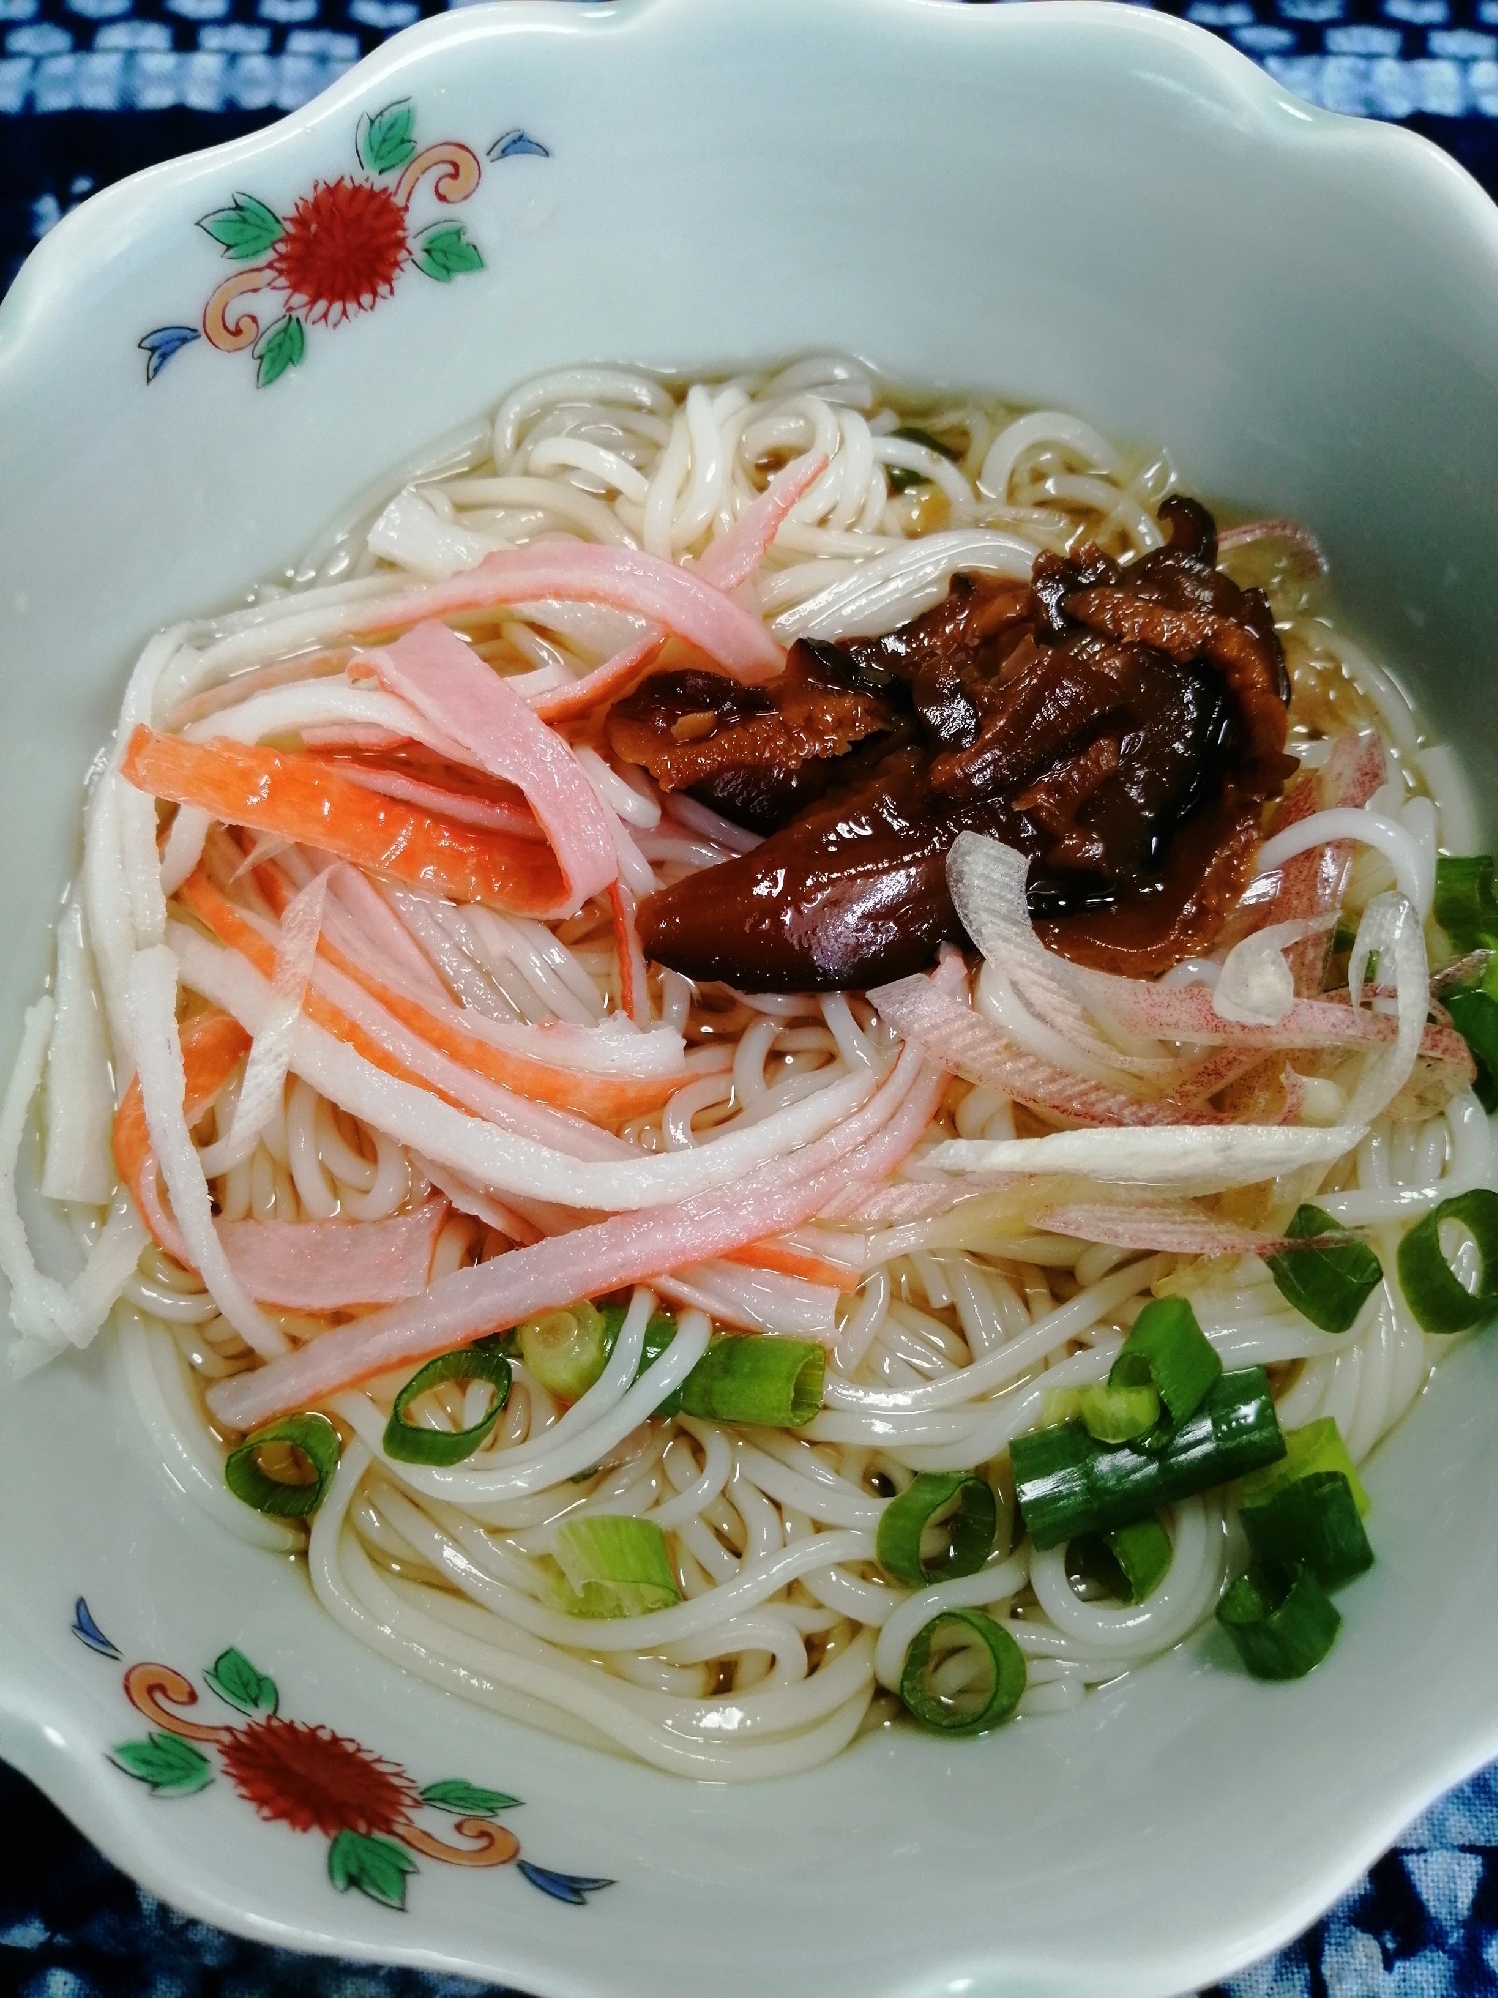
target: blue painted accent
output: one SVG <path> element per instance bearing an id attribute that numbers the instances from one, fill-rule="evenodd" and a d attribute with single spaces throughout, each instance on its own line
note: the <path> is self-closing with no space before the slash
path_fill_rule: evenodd
<path id="1" fill-rule="evenodd" d="M 164 326 L 149 333 L 136 344 L 148 355 L 146 378 L 148 383 L 152 382 L 166 365 L 183 347 L 201 338 L 201 332 L 196 328 L 185 326 Z"/>
<path id="2" fill-rule="evenodd" d="M 121 1656 L 120 1651 L 100 1628 L 91 1613 L 84 1597 L 80 1595 L 76 1600 L 74 1621 L 72 1627 L 73 1633 L 88 1647 L 100 1655 L 117 1661 Z"/>
<path id="3" fill-rule="evenodd" d="M 551 1898 L 573 1905 L 586 1905 L 587 1895 L 615 1884 L 612 1880 L 569 1875 L 539 1867 L 521 1858 L 517 1863 L 520 1871 L 529 1882 Z"/>
<path id="4" fill-rule="evenodd" d="M 550 157 L 549 148 L 531 137 L 522 129 L 517 128 L 498 138 L 488 150 L 487 157 L 491 160 L 527 155 Z"/>

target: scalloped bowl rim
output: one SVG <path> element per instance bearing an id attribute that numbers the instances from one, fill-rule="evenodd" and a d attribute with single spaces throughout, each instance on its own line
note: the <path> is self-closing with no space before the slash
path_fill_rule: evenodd
<path id="1" fill-rule="evenodd" d="M 278 1920 L 258 1906 L 238 1905 L 198 1874 L 174 1872 L 166 1847 L 140 1841 L 141 1801 L 98 1754 L 78 1752 L 71 1705 L 53 1690 L 45 1651 L 0 1608 L 0 1651 L 11 1668 L 0 1691 L 0 1745 L 112 1859 L 162 1899 L 221 1926 L 277 1945 L 529 1982 L 536 1991 L 599 1998 L 635 1987 L 557 1931 L 555 1943 L 532 1925 L 487 1945 L 371 1940 L 341 1920 L 341 1903 L 330 1903 L 325 1924 Z M 163 192 L 299 150 L 314 134 L 370 99 L 371 88 L 433 58 L 538 30 L 572 39 L 642 30 L 668 35 L 690 12 L 687 0 L 620 0 L 617 6 L 581 6 L 560 0 L 519 0 L 428 20 L 396 36 L 315 100 L 260 132 L 142 172 L 98 194 L 63 219 L 33 252 L 0 312 L 0 398 L 19 391 L 51 318 L 88 301 L 96 258 L 111 251 L 119 226 L 149 237 L 151 203 Z M 1199 30 L 1150 13 L 1082 0 L 1061 10 L 1025 1 L 985 12 L 994 37 L 1106 35 L 1140 50 L 1158 44 L 1248 115 L 1254 144 L 1303 144 L 1320 155 L 1365 157 L 1396 168 L 1466 232 L 1470 254 L 1498 267 L 1498 212 L 1472 180 L 1432 143 L 1407 132 L 1322 111 L 1296 100 L 1242 55 Z M 1119 1994 L 1175 1991 L 1228 1974 L 1291 1938 L 1332 1901 L 1423 1807 L 1498 1751 L 1497 1704 L 1489 1716 L 1414 1766 L 1386 1775 L 1369 1810 L 1242 1932 L 1159 1942 L 1145 1965 L 1117 1965 L 1106 1988 Z M 985 1956 L 943 1960 L 941 1942 L 932 1944 L 933 1968 L 885 1970 L 874 1978 L 879 1991 L 914 1998 L 917 1993 L 1101 1989 L 1097 1982 L 1074 1984 L 1078 1967 L 1033 1953 L 1016 1955 L 996 1936 Z M 1498 1385 L 1493 1363 L 1474 1348 L 1443 1369 L 1430 1398 L 1449 1407 L 1472 1380 Z M 863 0 L 860 15 L 872 25 L 925 13 L 935 22 L 952 11 L 951 0 Z M 1197 1669 L 1190 1645 L 1146 1674 L 1160 1684 L 1181 1683 Z M 390 1667 L 379 1665 L 388 1687 L 399 1686 Z M 435 1713 L 443 1696 L 420 1691 Z"/>

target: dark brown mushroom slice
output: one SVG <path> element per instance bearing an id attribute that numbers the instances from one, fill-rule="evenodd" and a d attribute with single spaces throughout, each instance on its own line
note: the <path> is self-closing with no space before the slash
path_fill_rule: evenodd
<path id="1" fill-rule="evenodd" d="M 722 675 L 699 671 L 674 672 L 651 677 L 611 711 L 607 725 L 610 744 L 622 761 L 644 766 L 664 791 L 686 790 L 758 831 L 778 823 L 821 794 L 841 758 L 872 737 L 888 738 L 902 718 L 881 694 L 833 678 L 819 654 L 800 644 L 793 646 L 782 676 L 767 685 L 750 689 Z"/>
<path id="2" fill-rule="evenodd" d="M 724 981 L 743 991 L 777 993 L 855 989 L 926 967 L 941 944 L 965 938 L 946 884 L 946 855 L 957 832 L 965 828 L 1015 838 L 1016 823 L 1000 801 L 932 810 L 920 751 L 907 749 L 887 757 L 867 779 L 808 809 L 749 853 L 733 859 L 649 896 L 638 907 L 639 932 L 646 955 L 695 979 Z"/>
<path id="3" fill-rule="evenodd" d="M 1289 686 L 1267 601 L 1213 569 L 1215 523 L 1197 503 L 1179 499 L 1161 509 L 1172 541 L 1142 560 L 1120 566 L 1094 548 L 1037 558 L 1028 590 L 957 578 L 944 602 L 888 637 L 798 648 L 818 678 L 880 702 L 891 729 L 852 751 L 785 765 L 777 783 L 813 770 L 828 795 L 800 809 L 755 851 L 649 898 L 640 907 L 642 939 L 650 955 L 692 976 L 763 991 L 828 990 L 888 979 L 930 964 L 941 941 L 962 941 L 945 883 L 945 856 L 960 829 L 989 832 L 1035 856 L 1029 890 L 1032 913 L 1057 951 L 1134 976 L 1152 976 L 1211 941 L 1243 887 L 1258 839 L 1260 807 L 1295 765 L 1283 755 Z M 775 769 L 771 758 L 736 768 L 733 784 L 770 783 Z M 732 816 L 757 802 L 739 790 Z"/>

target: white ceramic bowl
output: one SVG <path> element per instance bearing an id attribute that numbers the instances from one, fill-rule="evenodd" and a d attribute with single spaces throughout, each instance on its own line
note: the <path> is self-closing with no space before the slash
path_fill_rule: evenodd
<path id="1" fill-rule="evenodd" d="M 411 30 L 306 109 L 257 137 L 144 174 L 88 202 L 37 250 L 0 314 L 3 899 L 2 1040 L 46 971 L 45 931 L 75 853 L 78 788 L 144 634 L 286 564 L 349 494 L 537 368 L 591 358 L 710 370 L 820 347 L 853 349 L 901 383 L 959 383 L 1074 407 L 1117 436 L 1168 443 L 1189 489 L 1309 520 L 1324 538 L 1351 618 L 1406 671 L 1490 787 L 1498 759 L 1487 673 L 1498 616 L 1493 497 L 1498 451 L 1498 218 L 1474 185 L 1418 140 L 1309 111 L 1206 35 L 1128 8 L 947 6 L 934 0 L 622 0 L 618 7 L 483 6 Z M 1166 1994 L 1213 1980 L 1285 1940 L 1319 1911 L 1430 1797 L 1498 1750 L 1492 1662 L 1498 1637 L 1498 1348 L 1462 1351 L 1372 1465 L 1379 1565 L 1346 1596 L 1349 1635 L 1312 1679 L 1289 1690 L 1247 1683 L 1207 1634 L 1071 1715 L 954 1748 L 909 1732 L 866 1738 L 828 1769 L 757 1789 L 699 1788 L 514 1727 L 403 1676 L 325 1621 L 296 1565 L 230 1540 L 144 1452 L 99 1351 L 0 1393 L 0 1746 L 121 1864 L 179 1907 L 273 1942 L 498 1976 L 539 1994 L 729 1998 L 798 1986 L 830 1998 L 926 1993 Z M 461 221 L 483 268 L 446 239 L 447 282 L 404 270 L 390 295 L 341 326 L 313 325 L 284 373 L 196 336 L 228 265 L 196 221 L 251 193 L 279 211 L 355 170 L 361 119 L 409 98 L 417 148 L 456 141 L 474 160 L 434 164 L 411 206 L 423 225 Z M 259 1819 L 220 1770 L 249 1724 L 202 1676 L 231 1647 L 277 1684 L 282 1715 L 351 1737 L 427 1782 L 458 1777 L 510 1793 L 529 1878 L 421 1860 L 400 1912 L 329 1884 L 327 1832 Z M 149 1729 L 124 1696 L 119 1667 L 148 1660 L 190 1675 L 213 1740 L 153 1764 L 163 1795 L 108 1759 Z M 240 1674 L 240 1707 L 269 1696 Z"/>

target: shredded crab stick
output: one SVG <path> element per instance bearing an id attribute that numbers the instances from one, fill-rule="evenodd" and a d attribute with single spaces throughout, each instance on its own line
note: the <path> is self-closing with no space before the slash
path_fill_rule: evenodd
<path id="1" fill-rule="evenodd" d="M 419 1294 L 425 1286 L 436 1239 L 448 1210 L 446 1201 L 433 1199 L 411 1214 L 376 1223 L 217 1223 L 215 1228 L 236 1277 L 259 1302 L 283 1308 L 314 1311 L 388 1303 Z M 113 1142 L 116 1167 L 158 1245 L 187 1268 L 194 1267 L 178 1228 L 161 1200 L 139 1080 L 134 1079 L 116 1113 Z M 206 1113 L 250 1050 L 250 1038 L 234 1018 L 215 1007 L 185 1020 L 180 1031 L 185 1075 L 184 1116 L 189 1129 Z"/>
<path id="2" fill-rule="evenodd" d="M 437 1239 L 450 1209 L 444 1199 L 430 1199 L 413 1211 L 378 1221 L 329 1220 L 292 1223 L 254 1220 L 216 1223 L 218 1236 L 240 1281 L 261 1302 L 310 1313 L 351 1307 L 387 1305 L 419 1296 L 426 1288 Z"/>
<path id="3" fill-rule="evenodd" d="M 635 898 L 622 880 L 615 880 L 609 891 L 621 991 L 621 1004 L 625 1013 L 642 1026 L 649 1021 L 649 1005 L 646 984 L 646 966 L 635 919 Z"/>
<path id="4" fill-rule="evenodd" d="M 349 670 L 367 672 L 462 746 L 470 761 L 491 776 L 520 789 L 550 842 L 562 879 L 562 892 L 553 906 L 529 910 L 529 914 L 557 918 L 568 916 L 617 877 L 617 862 L 608 823 L 595 792 L 567 742 L 536 715 L 519 694 L 442 623 L 422 622 L 391 647 L 360 654 Z"/>
<path id="5" fill-rule="evenodd" d="M 824 453 L 814 450 L 784 467 L 725 535 L 712 543 L 690 572 L 700 580 L 729 595 L 757 570 L 790 510 L 825 471 L 828 461 Z M 576 718 L 623 695 L 659 654 L 669 635 L 662 624 L 654 623 L 591 673 L 564 687 L 538 686 L 532 702 L 536 714 L 550 723 Z"/>
<path id="6" fill-rule="evenodd" d="M 561 1203 L 573 1208 L 616 1211 L 652 1208 L 694 1190 L 721 1186 L 770 1161 L 781 1160 L 841 1125 L 876 1091 L 877 1077 L 866 1071 L 836 1077 L 805 1097 L 689 1150 L 644 1154 L 603 1131 L 592 1133 L 612 1155 L 583 1157 L 454 1107 L 436 1089 L 411 1085 L 312 1019 L 314 990 L 293 1037 L 292 1069 L 314 1088 L 357 1118 L 503 1197 Z M 167 933 L 187 987 L 234 1013 L 253 1033 L 268 1005 L 268 981 L 238 951 L 220 948 L 186 925 L 171 923 Z"/>
<path id="7" fill-rule="evenodd" d="M 470 571 L 430 588 L 356 607 L 345 628 L 349 630 L 397 630 L 425 621 L 513 605 L 551 601 L 596 604 L 647 620 L 696 647 L 732 677 L 751 685 L 773 677 L 783 668 L 784 654 L 758 619 L 693 571 L 638 549 L 565 541 L 549 541 L 491 554 Z"/>
<path id="8" fill-rule="evenodd" d="M 449 821 L 482 827 L 532 842 L 542 842 L 546 836 L 534 814 L 522 803 L 509 803 L 447 788 L 374 762 L 361 762 L 348 757 L 318 759 L 350 781 L 369 790 L 423 808 Z"/>
<path id="9" fill-rule="evenodd" d="M 312 1406 L 338 1391 L 398 1367 L 416 1364 L 537 1314 L 726 1254 L 749 1241 L 794 1227 L 813 1216 L 850 1177 L 887 1172 L 915 1144 L 940 1099 L 946 1076 L 927 1068 L 918 1050 L 907 1049 L 875 1097 L 796 1159 L 776 1161 L 727 1186 L 676 1204 L 622 1215 L 520 1248 L 432 1283 L 419 1305 L 383 1311 L 323 1334 L 294 1354 L 218 1384 L 206 1397 L 216 1417 L 234 1429 L 247 1430 L 284 1411 Z"/>
<path id="10" fill-rule="evenodd" d="M 220 739 L 201 745 L 138 726 L 131 736 L 122 764 L 124 775 L 137 789 L 166 801 L 198 807 L 223 823 L 313 846 L 344 860 L 407 885 L 431 888 L 455 900 L 527 915 L 555 909 L 564 890 L 562 872 L 548 848 L 446 821 L 373 793 L 311 757 Z"/>
<path id="11" fill-rule="evenodd" d="M 306 1018 L 337 1037 L 391 1077 L 432 1092 L 444 1102 L 483 1117 L 502 1130 L 547 1144 L 573 1147 L 580 1157 L 633 1157 L 627 1144 L 581 1118 L 517 1095 L 502 1084 L 497 1088 L 469 1057 L 471 1050 L 460 1040 L 455 1055 L 423 1034 L 413 1032 L 366 993 L 366 988 L 334 967 L 322 951 L 302 1008 Z M 276 929 L 267 920 L 237 907 L 222 896 L 200 872 L 183 885 L 182 899 L 216 935 L 267 980 L 273 978 L 277 957 Z"/>
<path id="12" fill-rule="evenodd" d="M 250 1037 L 230 1014 L 215 1007 L 183 1021 L 180 1034 L 186 1083 L 183 1108 L 187 1126 L 191 1129 L 211 1106 L 251 1047 Z M 162 1206 L 157 1189 L 157 1165 L 148 1130 L 139 1078 L 131 1080 L 114 1119 L 113 1154 L 120 1179 L 130 1190 L 158 1246 L 185 1262 L 185 1246 Z"/>
<path id="13" fill-rule="evenodd" d="M 378 976 L 365 956 L 356 957 L 324 934 L 318 948 L 326 963 L 350 978 L 398 1020 L 440 1052 L 490 1080 L 527 1098 L 579 1113 L 597 1124 L 621 1123 L 659 1108 L 694 1075 L 680 1065 L 670 1074 L 638 1078 L 591 1074 L 567 1067 L 547 1065 L 494 1044 L 492 1023 L 439 999 L 417 1000 Z M 188 885 L 184 897 L 221 940 L 241 949 L 263 973 L 266 942 L 253 931 L 248 918 L 198 874 Z M 289 898 L 271 868 L 261 868 L 255 874 L 277 913 Z M 339 1032 L 328 1017 L 319 1022 Z M 246 948 L 252 936 L 257 949 Z"/>

